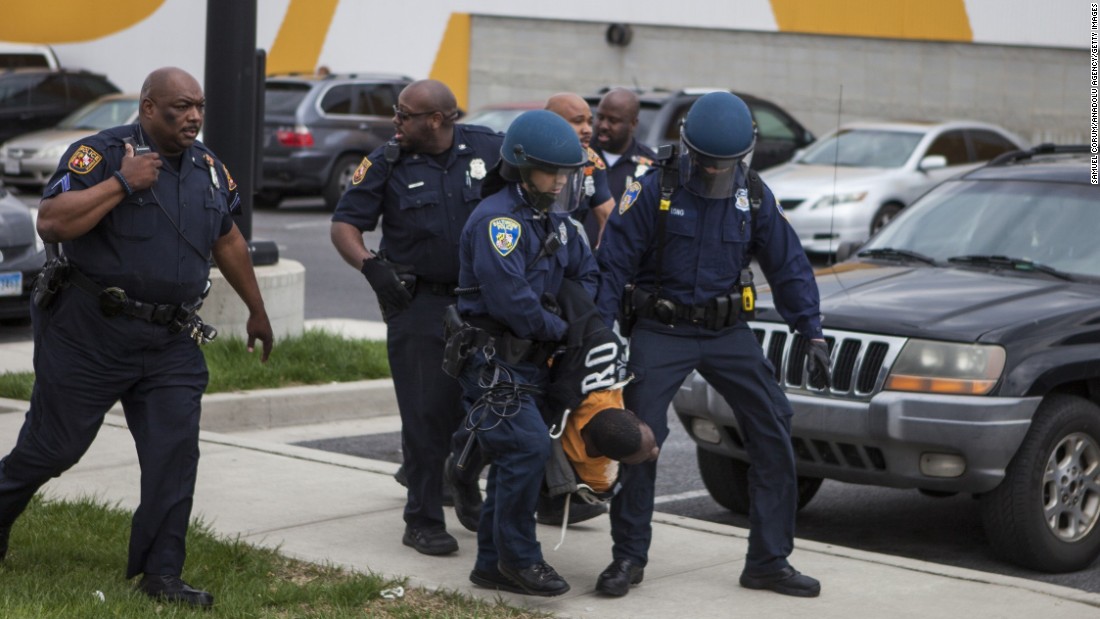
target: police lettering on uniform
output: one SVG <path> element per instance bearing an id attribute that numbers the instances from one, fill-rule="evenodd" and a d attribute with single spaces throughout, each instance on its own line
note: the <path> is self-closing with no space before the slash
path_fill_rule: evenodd
<path id="1" fill-rule="evenodd" d="M 567 323 L 543 304 L 544 295 L 552 299 L 565 279 L 576 281 L 592 296 L 599 280 L 596 264 L 575 223 L 568 216 L 583 191 L 583 165 L 587 159 L 569 124 L 552 112 L 537 110 L 521 114 L 508 129 L 501 149 L 500 190 L 485 198 L 465 225 L 461 240 L 458 308 L 464 327 L 475 331 L 465 363 L 458 371 L 468 409 L 468 422 L 490 464 L 486 496 L 478 529 L 478 554 L 469 580 L 481 586 L 533 595 L 552 596 L 568 592 L 570 586 L 544 561 L 535 533 L 534 513 L 550 448 L 548 428 L 539 407 L 549 380 L 547 360 L 567 331 Z"/>
<path id="2" fill-rule="evenodd" d="M 590 107 L 585 100 L 575 93 L 563 92 L 554 95 L 547 99 L 546 109 L 557 114 L 563 118 L 572 126 L 584 150 L 587 161 L 584 167 L 584 195 L 573 217 L 584 224 L 585 231 L 591 247 L 595 248 L 598 244 L 599 235 L 615 204 L 614 197 L 609 188 L 607 168 L 600 156 L 589 146 L 593 133 L 593 115 Z"/>
<path id="3" fill-rule="evenodd" d="M 272 332 L 252 266 L 247 244 L 231 217 L 239 201 L 235 183 L 224 165 L 196 138 L 203 124 L 204 95 L 196 79 L 180 69 L 164 68 L 150 74 L 142 87 L 139 123 L 103 131 L 70 145 L 45 191 L 36 228 L 46 243 L 60 243 L 61 257 L 51 261 L 52 282 L 41 281 L 33 305 L 36 380 L 26 421 L 13 450 L 0 464 L 0 559 L 7 552 L 9 528 L 41 485 L 74 465 L 90 446 L 108 410 L 120 399 L 141 463 L 141 499 L 132 522 L 126 578 L 143 573 L 138 589 L 155 598 L 197 606 L 212 606 L 213 596 L 181 580 L 199 453 L 200 400 L 208 382 L 207 368 L 198 344 L 215 334 L 195 314 L 208 287 L 211 256 L 248 308 L 248 350 L 260 339 L 265 362 L 272 348 Z"/>
<path id="4" fill-rule="evenodd" d="M 647 146 L 637 141 L 634 136 L 637 126 L 640 103 L 636 92 L 625 88 L 613 88 L 603 95 L 597 107 L 595 119 L 596 132 L 592 144 L 593 149 L 607 166 L 608 185 L 613 199 L 620 199 L 626 188 L 649 172 L 655 164 L 656 154 Z"/>
<path id="5" fill-rule="evenodd" d="M 751 466 L 749 473 L 751 503 L 749 548 L 740 583 L 746 587 L 811 598 L 820 592 L 819 582 L 792 569 L 786 558 L 792 551 L 798 484 L 790 437 L 791 409 L 742 313 L 752 304 L 750 260 L 755 257 L 771 285 L 777 310 L 794 330 L 811 342 L 808 363 L 813 385 L 828 381 L 828 350 L 821 331 L 818 293 L 812 270 L 796 236 L 771 195 L 741 161 L 753 150 L 755 133 L 750 112 L 742 100 L 724 91 L 705 95 L 694 103 L 681 127 L 681 155 L 666 172 L 650 174 L 629 186 L 608 226 L 598 259 L 603 277 L 597 302 L 609 325 L 624 307 L 621 326 L 632 329 L 628 370 L 637 378 L 625 388 L 625 404 L 654 429 L 660 444 L 668 436 L 667 407 L 683 381 L 694 368 L 729 402 L 745 435 Z M 597 591 L 619 597 L 642 580 L 650 546 L 656 463 L 622 467 L 623 490 L 612 501 L 613 562 L 598 576 Z"/>
<path id="6" fill-rule="evenodd" d="M 378 298 L 388 327 L 387 348 L 402 424 L 402 444 L 408 488 L 403 543 L 426 555 L 439 555 L 457 552 L 458 542 L 446 531 L 442 506 L 443 462 L 451 450 L 451 438 L 464 417 L 459 384 L 440 369 L 444 346 L 442 319 L 445 307 L 455 302 L 454 291 L 458 281 L 458 244 L 463 225 L 480 200 L 482 182 L 500 158 L 501 135 L 483 127 L 454 124 L 459 114 L 455 97 L 447 86 L 433 79 L 411 83 L 400 93 L 393 120 L 396 130 L 393 140 L 364 158 L 332 217 L 331 239 L 344 260 L 362 272 Z M 475 473 L 456 489 L 467 499 L 461 504 L 475 523 L 481 500 Z M 361 233 L 376 229 L 381 219 L 382 241 L 378 252 L 367 250 Z"/>

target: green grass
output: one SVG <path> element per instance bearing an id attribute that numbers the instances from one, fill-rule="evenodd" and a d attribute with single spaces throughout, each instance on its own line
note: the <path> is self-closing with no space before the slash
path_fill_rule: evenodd
<path id="1" fill-rule="evenodd" d="M 373 617 L 400 618 L 429 617 L 477 618 L 535 618 L 549 615 L 508 607 L 499 598 L 491 603 L 453 592 L 434 592 L 408 588 L 407 582 L 354 572 L 329 565 L 319 565 L 288 559 L 275 551 L 217 537 L 200 521 L 193 524 L 188 535 L 188 555 L 183 576 L 191 585 L 211 591 L 216 599 L 213 613 L 157 602 L 134 590 L 135 581 L 124 581 L 130 514 L 90 499 L 67 502 L 44 502 L 36 498 L 13 527 L 8 558 L 0 564 L 0 617 L 16 619 L 40 619 L 178 617 L 343 619 Z M 406 587 L 405 597 L 393 600 L 383 599 L 382 591 L 399 585 Z"/>
<path id="2" fill-rule="evenodd" d="M 258 342 L 255 352 L 248 353 L 244 340 L 235 337 L 216 340 L 203 348 L 210 374 L 208 393 L 342 382 L 390 377 L 385 342 L 349 339 L 323 331 L 309 330 L 298 336 L 277 340 L 267 364 L 260 363 L 261 350 Z M 29 400 L 34 381 L 33 372 L 4 372 L 0 377 L 0 397 L 24 400 Z"/>

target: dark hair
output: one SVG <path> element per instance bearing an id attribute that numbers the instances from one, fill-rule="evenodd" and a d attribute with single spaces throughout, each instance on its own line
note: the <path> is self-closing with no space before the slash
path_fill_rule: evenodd
<path id="1" fill-rule="evenodd" d="M 593 445 L 602 455 L 615 460 L 620 460 L 634 454 L 640 450 L 642 445 L 642 434 L 640 428 L 641 421 L 631 412 L 623 409 L 610 408 L 599 412 L 586 425 L 584 429 Z"/>

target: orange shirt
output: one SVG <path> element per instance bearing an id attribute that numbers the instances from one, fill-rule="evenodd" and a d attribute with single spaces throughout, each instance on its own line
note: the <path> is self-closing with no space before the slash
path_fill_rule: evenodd
<path id="1" fill-rule="evenodd" d="M 579 406 L 568 416 L 562 439 L 562 444 L 564 451 L 574 468 L 581 482 L 585 483 L 597 492 L 606 492 L 610 490 L 618 475 L 619 462 L 603 456 L 592 458 L 587 455 L 581 431 L 595 414 L 608 408 L 624 408 L 621 389 L 596 391 L 589 393 Z"/>

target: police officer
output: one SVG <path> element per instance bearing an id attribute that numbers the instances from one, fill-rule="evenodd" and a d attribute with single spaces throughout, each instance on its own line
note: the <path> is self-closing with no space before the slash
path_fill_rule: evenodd
<path id="1" fill-rule="evenodd" d="M 596 132 L 591 146 L 607 167 L 608 184 L 612 197 L 617 200 L 631 183 L 645 175 L 654 165 L 656 154 L 647 146 L 637 141 L 634 136 L 637 126 L 640 103 L 636 92 L 625 88 L 612 88 L 601 98 L 596 111 Z"/>
<path id="2" fill-rule="evenodd" d="M 587 160 L 584 170 L 585 196 L 573 217 L 582 222 L 591 247 L 597 247 L 600 234 L 606 221 L 614 206 L 616 197 L 609 189 L 607 168 L 599 155 L 589 146 L 593 133 L 593 116 L 591 108 L 585 100 L 575 93 L 565 92 L 553 95 L 547 100 L 546 109 L 555 113 L 563 118 L 572 126 L 585 152 Z"/>
<path id="3" fill-rule="evenodd" d="M 361 271 L 376 294 L 388 326 L 387 349 L 401 418 L 404 465 L 408 485 L 403 543 L 426 555 L 442 555 L 458 551 L 457 540 L 446 531 L 441 500 L 444 459 L 451 452 L 450 439 L 464 417 L 459 384 L 440 369 L 444 346 L 442 320 L 444 308 L 455 302 L 454 292 L 458 279 L 458 242 L 462 227 L 481 198 L 481 182 L 498 162 L 502 137 L 488 128 L 454 123 L 459 115 L 456 99 L 445 83 L 423 79 L 407 86 L 400 94 L 394 112 L 395 138 L 363 159 L 335 210 L 330 239 L 344 260 Z M 481 499 L 476 476 L 458 490 L 469 495 L 460 507 L 475 511 L 480 508 Z M 381 218 L 382 236 L 380 252 L 367 251 L 362 232 L 375 229 Z"/>
<path id="4" fill-rule="evenodd" d="M 211 256 L 248 308 L 248 349 L 261 340 L 265 362 L 272 348 L 272 332 L 250 260 L 247 244 L 230 215 L 240 201 L 226 167 L 196 138 L 203 124 L 204 95 L 196 79 L 178 68 L 162 68 L 151 73 L 142 86 L 139 123 L 108 129 L 69 146 L 42 199 L 37 230 L 46 243 L 59 243 L 69 264 L 52 283 L 57 295 L 33 306 L 36 380 L 26 420 L 13 451 L 0 463 L 0 558 L 6 553 L 9 528 L 41 485 L 74 465 L 90 446 L 108 410 L 120 399 L 139 454 L 142 495 L 131 526 L 127 578 L 143 573 L 138 589 L 153 597 L 200 607 L 211 606 L 213 595 L 190 587 L 181 578 L 197 468 L 200 401 L 208 381 L 206 363 L 196 341 L 203 335 L 194 311 L 208 285 Z"/>
<path id="5" fill-rule="evenodd" d="M 509 127 L 501 147 L 503 187 L 480 203 L 464 228 L 461 239 L 458 310 L 467 322 L 492 339 L 471 355 L 459 377 L 480 448 L 490 462 L 487 491 L 478 528 L 478 555 L 469 580 L 482 586 L 532 595 L 551 596 L 567 592 L 570 586 L 543 559 L 533 516 L 550 447 L 549 429 L 540 411 L 541 389 L 549 383 L 547 360 L 567 331 L 566 321 L 542 306 L 543 295 L 555 296 L 564 278 L 576 281 L 593 295 L 599 279 L 594 257 L 567 213 L 575 207 L 583 189 L 582 167 L 587 159 L 570 126 L 558 116 L 542 109 L 522 113 Z"/>
<path id="6" fill-rule="evenodd" d="M 603 277 L 597 302 L 609 325 L 618 312 L 627 282 L 637 286 L 627 299 L 637 319 L 631 339 L 628 369 L 637 379 L 625 388 L 625 404 L 654 429 L 660 444 L 668 436 L 667 408 L 680 384 L 694 368 L 730 402 L 745 437 L 751 464 L 749 475 L 751 503 L 749 549 L 740 582 L 743 587 L 809 597 L 819 595 L 819 582 L 793 569 L 786 559 L 792 550 L 797 496 L 795 463 L 790 440 L 791 409 L 741 312 L 744 303 L 751 303 L 750 259 L 755 257 L 771 285 L 777 309 L 794 331 L 811 342 L 807 363 L 813 385 L 828 381 L 829 353 L 821 331 L 818 289 L 797 237 L 763 184 L 747 181 L 743 161 L 755 144 L 755 129 L 746 103 L 726 91 L 704 95 L 693 104 L 682 126 L 678 174 L 650 174 L 630 185 L 610 221 L 599 260 Z M 656 463 L 622 467 L 623 490 L 612 501 L 613 562 L 598 576 L 597 591 L 621 597 L 643 579 L 651 538 Z M 663 190 L 671 191 L 671 208 L 659 209 Z"/>

